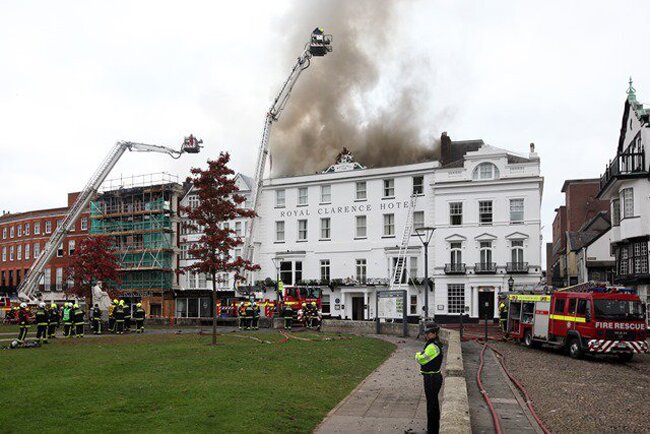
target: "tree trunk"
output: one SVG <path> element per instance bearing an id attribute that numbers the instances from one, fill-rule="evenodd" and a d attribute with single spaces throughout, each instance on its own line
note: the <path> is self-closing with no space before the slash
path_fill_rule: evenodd
<path id="1" fill-rule="evenodd" d="M 213 310 L 212 345 L 216 345 L 217 329 L 217 317 L 216 294 L 216 273 L 212 273 L 212 284 L 213 288 L 212 293 L 212 308 Z"/>

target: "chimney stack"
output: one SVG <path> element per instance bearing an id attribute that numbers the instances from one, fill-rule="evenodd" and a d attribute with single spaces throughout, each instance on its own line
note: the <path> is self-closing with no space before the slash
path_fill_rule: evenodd
<path id="1" fill-rule="evenodd" d="M 441 140 L 440 161 L 440 165 L 444 165 L 451 162 L 452 156 L 452 142 L 447 132 L 445 130 L 441 135 L 440 142 Z"/>

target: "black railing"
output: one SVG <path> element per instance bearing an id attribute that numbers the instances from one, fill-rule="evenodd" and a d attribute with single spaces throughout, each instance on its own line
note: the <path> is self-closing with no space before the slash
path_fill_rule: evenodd
<path id="1" fill-rule="evenodd" d="M 475 263 L 475 270 L 474 268 L 475 273 L 496 273 L 496 263 L 492 262 L 481 262 L 479 263 Z"/>
<path id="2" fill-rule="evenodd" d="M 642 146 L 639 152 L 626 152 L 618 154 L 613 161 L 612 161 L 606 166 L 605 171 L 600 178 L 600 187 L 601 191 L 608 186 L 611 181 L 617 177 L 624 175 L 647 175 L 647 170 L 645 166 L 645 152 Z"/>
<path id="3" fill-rule="evenodd" d="M 526 262 L 507 262 L 506 267 L 506 271 L 509 273 L 528 273 L 529 269 L 528 263 Z"/>
<path id="4" fill-rule="evenodd" d="M 466 272 L 466 264 L 464 263 L 449 263 L 445 264 L 445 273 L 448 274 L 465 274 Z"/>

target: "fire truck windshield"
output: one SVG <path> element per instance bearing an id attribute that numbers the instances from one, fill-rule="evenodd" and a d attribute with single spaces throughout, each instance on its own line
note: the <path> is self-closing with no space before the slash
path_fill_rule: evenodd
<path id="1" fill-rule="evenodd" d="M 320 288 L 316 287 L 287 287 L 286 290 L 286 294 L 288 297 L 299 298 L 320 298 Z"/>
<path id="2" fill-rule="evenodd" d="M 644 305 L 638 301 L 620 300 L 611 300 L 604 299 L 600 300 L 594 300 L 595 316 L 598 319 L 621 320 L 645 320 Z"/>
<path id="3" fill-rule="evenodd" d="M 306 298 L 319 298 L 320 296 L 320 288 L 316 287 L 307 287 L 309 288 L 304 288 L 306 291 Z"/>

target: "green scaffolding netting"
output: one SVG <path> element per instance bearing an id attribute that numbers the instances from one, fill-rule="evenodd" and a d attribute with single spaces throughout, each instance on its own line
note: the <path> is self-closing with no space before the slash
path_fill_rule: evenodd
<path id="1" fill-rule="evenodd" d="M 125 213 L 135 213 L 143 211 L 153 211 L 170 210 L 172 206 L 170 202 L 161 197 L 152 201 L 119 201 L 115 203 L 110 203 L 110 201 L 92 201 L 90 207 L 90 212 L 91 216 L 96 216 L 108 214 Z"/>
<path id="2" fill-rule="evenodd" d="M 144 216 L 144 220 L 134 221 L 123 221 L 116 219 L 93 219 L 91 222 L 91 234 L 102 234 L 116 232 L 128 232 L 141 231 L 162 230 L 171 229 L 171 218 L 167 215 L 153 215 L 151 216 Z"/>
<path id="3" fill-rule="evenodd" d="M 135 272 L 121 273 L 121 281 L 119 287 L 124 290 L 129 289 L 147 289 L 151 288 L 172 289 L 172 272 L 159 272 L 137 271 Z"/>
<path id="4" fill-rule="evenodd" d="M 122 268 L 152 267 L 165 268 L 172 268 L 172 252 L 146 252 L 144 253 L 131 253 L 123 254 L 120 258 Z"/>

